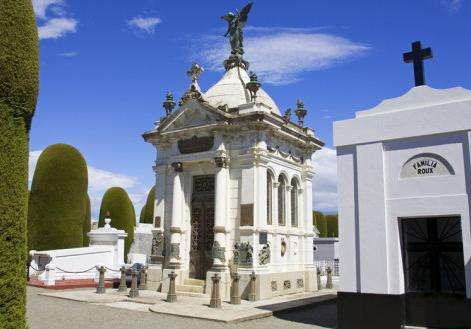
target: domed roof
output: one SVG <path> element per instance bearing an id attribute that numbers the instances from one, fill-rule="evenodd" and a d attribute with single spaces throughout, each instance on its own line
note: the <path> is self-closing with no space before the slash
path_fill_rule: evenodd
<path id="1" fill-rule="evenodd" d="M 238 66 L 234 66 L 227 71 L 221 79 L 204 94 L 204 99 L 210 104 L 215 107 L 227 105 L 230 108 L 235 108 L 243 104 L 250 102 L 250 92 L 245 88 L 245 84 L 250 81 L 249 75 L 247 74 L 246 70 Z M 273 113 L 280 115 L 279 109 L 273 100 L 261 87 L 258 92 L 256 101 L 264 104 L 270 107 Z"/>

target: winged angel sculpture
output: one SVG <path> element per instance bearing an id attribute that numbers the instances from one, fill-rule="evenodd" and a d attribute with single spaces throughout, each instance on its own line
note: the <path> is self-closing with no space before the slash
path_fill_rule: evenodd
<path id="1" fill-rule="evenodd" d="M 248 15 L 254 2 L 249 2 L 239 13 L 236 9 L 236 13 L 230 12 L 221 18 L 228 22 L 228 29 L 224 36 L 229 37 L 231 48 L 231 53 L 234 55 L 241 55 L 244 53 L 243 48 L 243 28 L 247 21 Z"/>

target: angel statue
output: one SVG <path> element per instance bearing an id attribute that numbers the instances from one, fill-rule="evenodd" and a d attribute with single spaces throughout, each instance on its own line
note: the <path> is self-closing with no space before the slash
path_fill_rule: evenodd
<path id="1" fill-rule="evenodd" d="M 228 22 L 228 29 L 224 36 L 225 37 L 229 36 L 230 43 L 231 47 L 231 53 L 234 55 L 241 55 L 244 53 L 243 48 L 243 28 L 247 21 L 248 15 L 254 2 L 249 2 L 239 13 L 236 9 L 236 13 L 230 12 L 221 18 Z"/>

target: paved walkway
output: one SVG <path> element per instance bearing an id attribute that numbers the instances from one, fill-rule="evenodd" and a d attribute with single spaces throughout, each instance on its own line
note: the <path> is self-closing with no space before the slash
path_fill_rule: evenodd
<path id="1" fill-rule="evenodd" d="M 99 328 L 107 329 L 134 328 L 166 328 L 170 329 L 177 328 L 253 328 L 262 329 L 285 328 L 336 328 L 336 303 L 330 302 L 306 307 L 292 311 L 278 313 L 271 317 L 243 322 L 235 324 L 225 324 L 195 319 L 190 319 L 167 315 L 150 313 L 135 302 L 135 310 L 130 310 L 128 305 L 124 305 L 123 309 L 92 304 L 53 298 L 37 295 L 43 293 L 44 289 L 28 287 L 28 296 L 27 313 L 29 328 L 34 329 L 46 328 L 50 329 Z"/>

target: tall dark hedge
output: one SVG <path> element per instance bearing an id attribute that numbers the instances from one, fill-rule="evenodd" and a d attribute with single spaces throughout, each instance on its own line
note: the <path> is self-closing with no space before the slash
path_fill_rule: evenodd
<path id="1" fill-rule="evenodd" d="M 147 196 L 146 204 L 145 204 L 141 210 L 140 217 L 140 223 L 146 223 L 151 224 L 153 223 L 154 213 L 155 190 L 155 186 L 154 185 L 149 192 Z"/>
<path id="2" fill-rule="evenodd" d="M 85 247 L 89 246 L 89 238 L 87 234 L 91 229 L 91 208 L 90 199 L 88 194 L 86 194 L 85 199 L 85 214 L 83 222 L 83 246 Z"/>
<path id="3" fill-rule="evenodd" d="M 319 237 L 327 237 L 327 223 L 324 215 L 322 212 L 314 211 L 314 215 L 313 213 L 314 219 L 314 224 L 317 228 L 319 232 Z"/>
<path id="4" fill-rule="evenodd" d="M 86 163 L 80 152 L 72 146 L 64 144 L 55 144 L 46 148 L 41 154 L 38 160 L 31 187 L 28 216 L 29 248 L 36 250 L 44 250 L 83 247 L 83 225 L 87 210 L 85 199 L 87 195 L 88 181 L 88 176 Z"/>
<path id="5" fill-rule="evenodd" d="M 125 259 L 126 257 L 134 236 L 134 230 L 136 219 L 134 207 L 126 191 L 120 187 L 112 187 L 106 191 L 101 202 L 99 218 L 99 227 L 105 226 L 104 219 L 108 211 L 111 219 L 111 226 L 118 229 L 124 230 L 128 235 L 125 241 Z"/>
<path id="6" fill-rule="evenodd" d="M 26 328 L 25 311 L 26 277 L 26 230 L 29 133 L 32 118 L 35 110 L 38 91 L 39 62 L 38 57 L 38 37 L 34 14 L 31 0 L 0 0 L 0 7 L 0 328 Z"/>
<path id="7" fill-rule="evenodd" d="M 334 214 L 336 215 L 326 215 L 325 217 L 327 224 L 327 236 L 330 237 L 338 237 L 338 214 Z"/>

